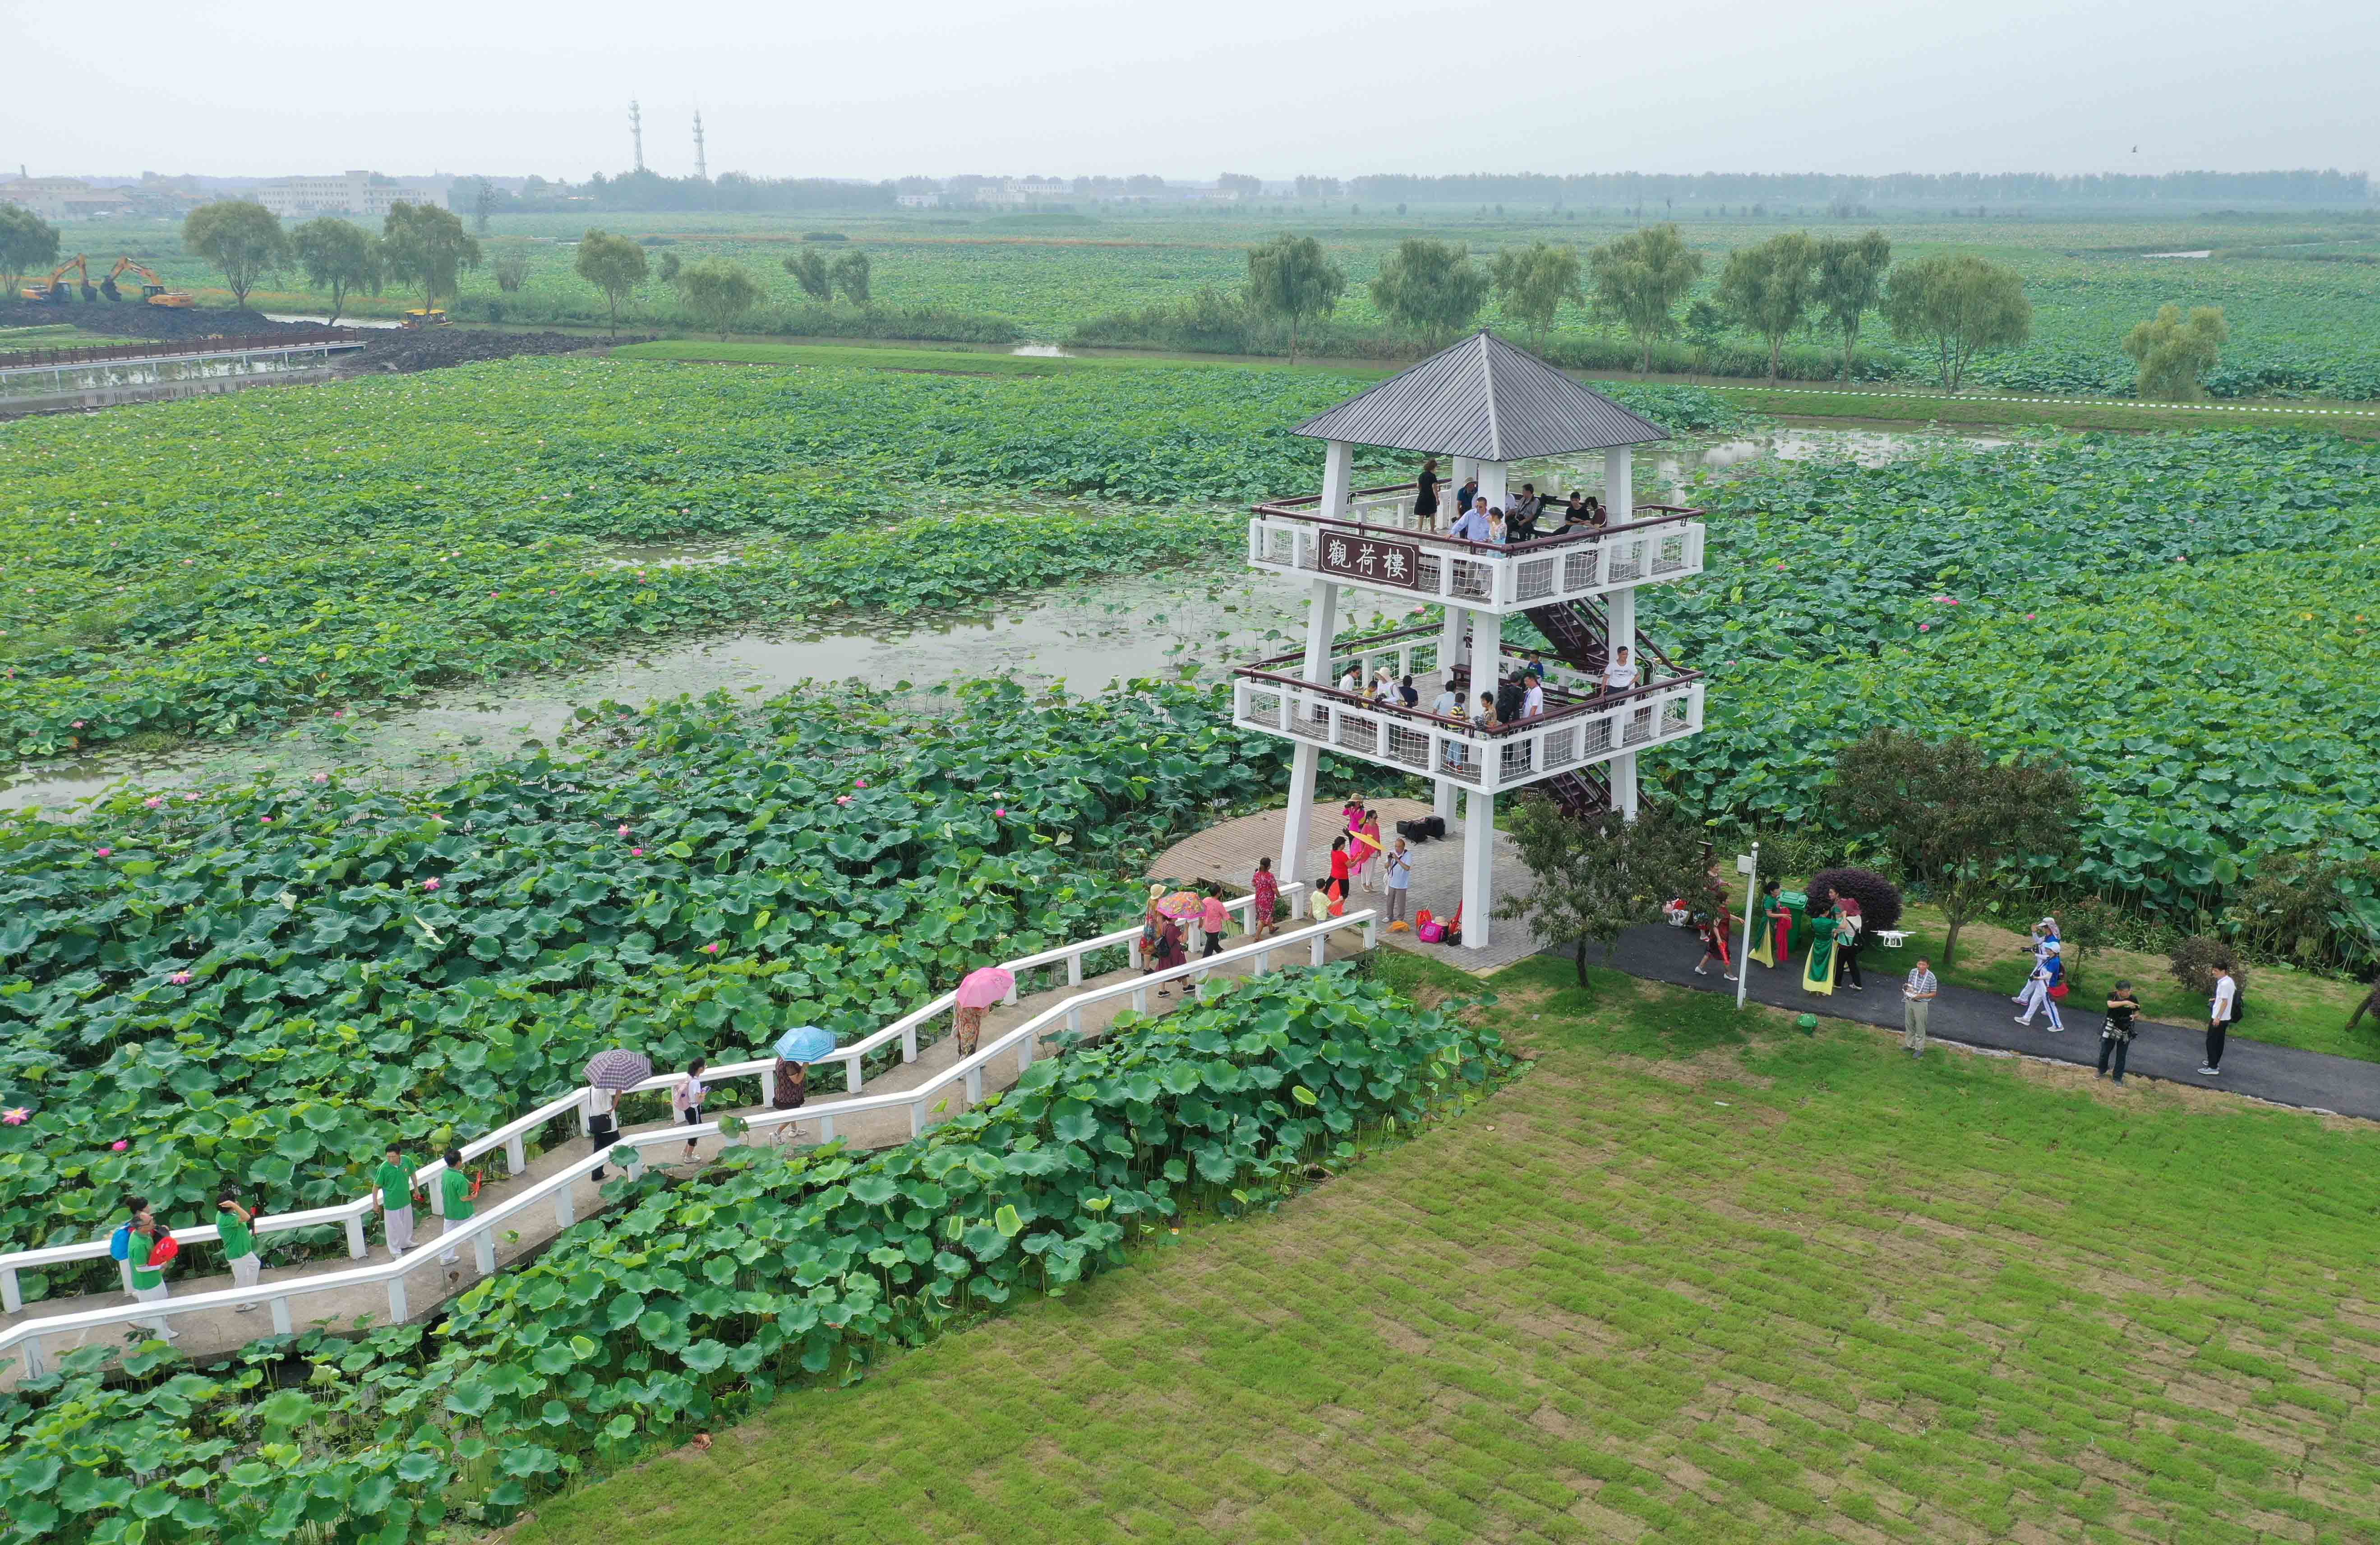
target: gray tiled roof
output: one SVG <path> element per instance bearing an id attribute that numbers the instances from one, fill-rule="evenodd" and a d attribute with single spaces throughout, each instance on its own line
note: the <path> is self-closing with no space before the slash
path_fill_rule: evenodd
<path id="1" fill-rule="evenodd" d="M 1665 430 L 1484 330 L 1304 423 L 1292 432 L 1303 436 L 1501 462 L 1655 442 L 1669 438 Z"/>

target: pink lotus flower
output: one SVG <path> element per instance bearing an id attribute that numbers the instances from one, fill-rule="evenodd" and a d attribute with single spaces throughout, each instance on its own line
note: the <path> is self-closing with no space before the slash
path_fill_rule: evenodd
<path id="1" fill-rule="evenodd" d="M 2036 614 L 2027 613 L 2025 616 L 2024 620 L 2031 621 L 2035 619 Z"/>
<path id="2" fill-rule="evenodd" d="M 1007 812 L 1004 807 L 996 807 L 994 812 L 995 818 L 1004 818 Z"/>
<path id="3" fill-rule="evenodd" d="M 112 856 L 112 848 L 103 846 L 95 849 L 95 853 L 98 858 L 104 858 Z"/>
<path id="4" fill-rule="evenodd" d="M 1918 627 L 1921 632 L 1930 631 L 1930 624 L 1926 624 L 1921 623 Z"/>
<path id="5" fill-rule="evenodd" d="M 851 795 L 836 797 L 834 803 L 838 806 L 847 806 L 851 801 Z"/>
<path id="6" fill-rule="evenodd" d="M 118 1139 L 111 1145 L 111 1151 L 119 1152 L 126 1151 L 129 1146 L 128 1139 Z"/>
<path id="7" fill-rule="evenodd" d="M 334 719 L 343 719 L 346 712 L 342 709 L 333 711 L 332 717 Z"/>
<path id="8" fill-rule="evenodd" d="M 173 973 L 168 979 L 170 984 L 179 986 L 188 985 L 192 979 L 192 974 L 186 970 Z"/>
<path id="9" fill-rule="evenodd" d="M 143 803 L 146 808 L 152 809 L 160 808 L 164 802 L 162 797 L 153 796 L 145 799 Z"/>
<path id="10" fill-rule="evenodd" d="M 78 729 L 85 727 L 85 721 L 78 719 L 72 722 L 71 727 Z"/>
<path id="11" fill-rule="evenodd" d="M 644 857 L 645 850 L 640 846 L 631 848 L 631 853 L 632 857 Z"/>
<path id="12" fill-rule="evenodd" d="M 715 955 L 720 950 L 720 945 L 716 941 L 703 945 L 704 953 Z"/>
<path id="13" fill-rule="evenodd" d="M 864 778 L 856 780 L 855 785 L 856 788 L 864 790 L 869 786 L 868 781 Z"/>
<path id="14" fill-rule="evenodd" d="M 441 882 L 435 878 L 429 878 L 422 882 L 422 888 L 427 892 L 436 893 L 441 887 Z"/>
<path id="15" fill-rule="evenodd" d="M 269 656 L 259 655 L 256 659 L 255 663 L 261 664 L 267 664 L 271 663 Z"/>
<path id="16" fill-rule="evenodd" d="M 199 794 L 194 792 L 184 795 L 185 803 L 191 803 L 198 802 L 200 797 Z"/>
<path id="17" fill-rule="evenodd" d="M 260 817 L 260 824 L 269 824 L 273 823 L 273 818 L 270 816 Z"/>
<path id="18" fill-rule="evenodd" d="M 624 823 L 617 826 L 617 835 L 624 837 L 630 835 L 630 827 Z"/>
<path id="19" fill-rule="evenodd" d="M 328 783 L 328 773 L 318 772 L 312 775 L 311 781 L 318 785 Z"/>
<path id="20" fill-rule="evenodd" d="M 22 1125 L 30 1119 L 30 1109 L 25 1107 L 15 1107 L 0 1113 L 0 1122 L 11 1125 Z"/>

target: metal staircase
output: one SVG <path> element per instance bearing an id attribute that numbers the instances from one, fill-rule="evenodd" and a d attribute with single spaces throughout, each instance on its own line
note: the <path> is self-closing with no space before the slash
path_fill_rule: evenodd
<path id="1" fill-rule="evenodd" d="M 1579 599 L 1529 609 L 1524 614 L 1548 640 L 1557 657 L 1572 667 L 1599 678 L 1609 660 L 1608 612 L 1598 600 Z M 1611 809 L 1611 790 L 1608 772 L 1598 765 L 1582 771 L 1560 773 L 1542 785 L 1566 815 L 1581 819 Z M 1663 667 L 1674 671 L 1674 663 L 1639 629 L 1633 643 L 1639 660 L 1658 660 Z"/>

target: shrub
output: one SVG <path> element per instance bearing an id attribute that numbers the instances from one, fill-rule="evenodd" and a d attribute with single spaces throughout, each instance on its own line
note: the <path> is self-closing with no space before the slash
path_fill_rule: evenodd
<path id="1" fill-rule="evenodd" d="M 2217 976 L 2228 969 L 2242 986 L 2245 980 L 2236 952 L 2228 942 L 2214 936 L 2200 934 L 2186 938 L 2168 954 L 2172 977 L 2181 986 L 2197 995 L 2212 998 Z"/>
<path id="2" fill-rule="evenodd" d="M 1809 901 L 1809 912 L 1815 916 L 1830 908 L 1837 898 L 1847 895 L 1857 900 L 1861 909 L 1863 932 L 1869 933 L 1896 928 L 1902 918 L 1902 894 L 1893 882 L 1876 870 L 1855 868 L 1828 869 L 1812 876 L 1805 888 Z"/>

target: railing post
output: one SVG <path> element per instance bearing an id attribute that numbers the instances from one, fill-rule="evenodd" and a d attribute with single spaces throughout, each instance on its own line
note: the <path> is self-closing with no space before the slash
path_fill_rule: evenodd
<path id="1" fill-rule="evenodd" d="M 491 1276 L 496 1271 L 496 1256 L 494 1237 L 492 1230 L 482 1229 L 474 1238 L 476 1264 L 482 1276 Z"/>
<path id="2" fill-rule="evenodd" d="M 1148 998 L 1146 987 L 1136 987 L 1134 991 L 1132 996 L 1135 1012 L 1146 1015 L 1148 1009 Z"/>
<path id="3" fill-rule="evenodd" d="M 348 1217 L 346 1221 L 348 1252 L 351 1259 L 360 1259 L 365 1258 L 367 1252 L 363 1215 L 359 1213 Z"/>
<path id="4" fill-rule="evenodd" d="M 527 1168 L 524 1138 L 517 1134 L 507 1139 L 504 1151 L 508 1175 L 518 1175 Z"/>
<path id="5" fill-rule="evenodd" d="M 1273 952 L 1268 948 L 1259 951 L 1253 958 L 1254 975 L 1267 974 L 1271 968 L 1271 959 Z"/>
<path id="6" fill-rule="evenodd" d="M 847 1092 L 856 1095 L 861 1091 L 864 1078 L 861 1057 L 855 1055 L 844 1058 L 846 1077 Z M 767 1103 L 768 1091 L 764 1089 L 762 1093 L 763 1097 L 759 1102 Z"/>
<path id="7" fill-rule="evenodd" d="M 274 1333 L 284 1335 L 294 1333 L 294 1324 L 288 1299 L 285 1296 L 273 1298 L 269 1305 Z"/>
<path id="8" fill-rule="evenodd" d="M 556 1192 L 554 1198 L 554 1208 L 557 1228 L 565 1231 L 575 1223 L 575 1202 L 571 1186 L 565 1186 Z M 622 1166 L 625 1174 L 625 1165 Z"/>
<path id="9" fill-rule="evenodd" d="M 1378 940 L 1378 920 L 1376 916 L 1366 918 L 1363 925 L 1363 931 L 1365 943 L 1365 948 L 1368 951 L 1377 947 Z"/>
<path id="10" fill-rule="evenodd" d="M 1068 986 L 1079 987 L 1083 983 L 1084 978 L 1083 955 L 1079 951 L 1068 955 Z"/>
<path id="11" fill-rule="evenodd" d="M 1070 1006 L 1067 1013 L 1067 1026 L 1070 1032 L 1079 1033 L 1082 1028 L 1081 1016 L 1079 1007 Z"/>
<path id="12" fill-rule="evenodd" d="M 578 1135 L 583 1137 L 590 1136 L 590 1115 L 591 1089 L 581 1091 L 573 1109 L 577 1119 Z"/>
<path id="13" fill-rule="evenodd" d="M 1319 967 L 1326 964 L 1329 932 L 1321 932 L 1315 935 L 1310 942 L 1310 965 L 1316 967 Z"/>
<path id="14" fill-rule="evenodd" d="M 23 1305 L 18 1271 L 12 1267 L 0 1270 L 0 1308 L 10 1314 L 21 1312 Z"/>
<path id="15" fill-rule="evenodd" d="M 21 1344 L 21 1353 L 24 1375 L 28 1378 L 39 1378 L 45 1375 L 46 1369 L 42 1343 L 40 1336 L 33 1336 L 26 1339 Z"/>
<path id="16" fill-rule="evenodd" d="M 918 1047 L 917 1027 L 914 1023 L 904 1028 L 902 1040 L 903 1052 L 902 1059 L 905 1064 L 916 1062 L 918 1052 Z"/>
<path id="17" fill-rule="evenodd" d="M 388 1284 L 388 1294 L 392 1323 L 402 1324 L 408 1319 L 408 1308 L 405 1278 L 401 1275 L 390 1278 Z"/>
<path id="18" fill-rule="evenodd" d="M 834 1140 L 834 1117 L 830 1113 L 820 1115 L 818 1119 L 820 1131 L 820 1145 L 831 1143 Z M 913 1128 L 914 1125 L 914 1109 L 913 1111 Z M 917 1135 L 913 1130 L 913 1137 Z"/>

